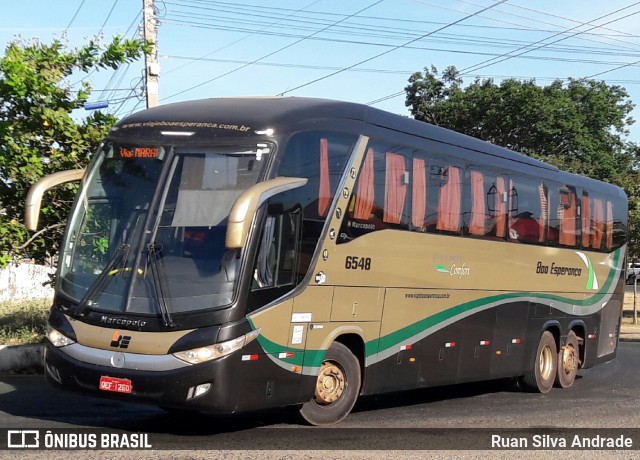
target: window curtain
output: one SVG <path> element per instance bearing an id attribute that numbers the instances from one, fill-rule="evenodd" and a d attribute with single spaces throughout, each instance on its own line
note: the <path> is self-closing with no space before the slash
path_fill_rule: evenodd
<path id="1" fill-rule="evenodd" d="M 559 210 L 563 211 L 561 216 L 559 212 L 560 228 L 559 243 L 563 245 L 572 246 L 576 246 L 576 198 L 574 193 L 570 193 L 568 194 L 564 194 L 566 197 L 568 207 L 566 207 L 561 203 Z"/>
<path id="2" fill-rule="evenodd" d="M 495 219 L 496 237 L 504 238 L 506 235 L 506 210 L 507 204 L 505 201 L 505 179 L 502 177 L 496 177 L 496 184 L 495 207 Z"/>
<path id="3" fill-rule="evenodd" d="M 369 148 L 366 154 L 361 170 L 356 189 L 356 200 L 354 214 L 354 218 L 359 219 L 369 219 L 373 209 L 374 197 L 374 154 L 373 149 Z"/>
<path id="4" fill-rule="evenodd" d="M 590 247 L 591 239 L 591 210 L 588 195 L 583 194 L 582 197 L 581 213 L 582 215 L 582 247 L 586 248 Z"/>
<path id="5" fill-rule="evenodd" d="M 540 206 L 541 212 L 539 220 L 539 242 L 545 242 L 545 231 L 547 227 L 548 223 L 548 200 L 544 184 L 540 184 L 538 188 L 540 199 Z"/>
<path id="6" fill-rule="evenodd" d="M 383 221 L 388 223 L 399 224 L 401 221 L 406 195 L 406 190 L 407 186 L 404 180 L 406 170 L 404 156 L 393 153 L 386 153 L 385 198 L 385 203 L 383 217 Z"/>
<path id="7" fill-rule="evenodd" d="M 426 163 L 424 159 L 414 158 L 413 161 L 413 177 L 412 200 L 412 224 L 418 228 L 423 228 L 426 215 L 427 189 L 426 186 Z"/>
<path id="8" fill-rule="evenodd" d="M 460 180 L 460 168 L 451 166 L 446 170 L 447 181 L 440 189 L 437 228 L 438 230 L 451 231 L 459 231 L 460 221 L 460 203 L 461 199 Z"/>
<path id="9" fill-rule="evenodd" d="M 613 205 L 611 201 L 607 201 L 607 214 L 606 229 L 607 245 L 607 249 L 613 248 Z"/>
<path id="10" fill-rule="evenodd" d="M 598 199 L 594 199 L 594 218 L 595 230 L 593 238 L 593 249 L 601 249 L 603 233 L 604 231 L 604 209 L 602 200 Z"/>
<path id="11" fill-rule="evenodd" d="M 329 170 L 328 147 L 328 141 L 325 137 L 320 140 L 320 166 L 318 212 L 320 217 L 325 217 L 329 208 L 330 200 L 330 179 Z"/>
<path id="12" fill-rule="evenodd" d="M 478 171 L 471 171 L 471 186 L 472 200 L 471 219 L 469 229 L 470 234 L 475 235 L 479 235 L 481 236 L 485 234 L 485 212 L 484 180 L 482 173 Z"/>

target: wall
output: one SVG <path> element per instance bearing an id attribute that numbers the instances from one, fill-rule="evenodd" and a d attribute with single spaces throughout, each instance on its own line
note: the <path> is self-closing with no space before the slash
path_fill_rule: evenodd
<path id="1" fill-rule="evenodd" d="M 52 267 L 47 267 L 39 265 L 27 263 L 22 263 L 18 265 L 12 264 L 5 268 L 0 270 L 0 302 L 11 300 L 21 301 L 20 300 L 39 298 L 53 298 L 53 289 L 48 285 L 44 288 L 43 283 L 49 281 L 49 274 L 56 270 Z"/>

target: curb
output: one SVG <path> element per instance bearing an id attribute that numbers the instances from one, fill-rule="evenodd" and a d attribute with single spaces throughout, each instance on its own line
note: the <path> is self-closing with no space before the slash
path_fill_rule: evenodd
<path id="1" fill-rule="evenodd" d="M 43 373 L 44 369 L 44 344 L 32 344 L 28 345 L 0 345 L 0 373 L 29 373 L 33 374 L 38 373 Z"/>

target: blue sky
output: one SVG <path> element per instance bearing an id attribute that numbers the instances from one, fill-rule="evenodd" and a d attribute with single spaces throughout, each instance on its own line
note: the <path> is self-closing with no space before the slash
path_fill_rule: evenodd
<path id="1" fill-rule="evenodd" d="M 477 77 L 534 79 L 543 86 L 555 79 L 590 77 L 626 87 L 635 105 L 640 105 L 640 2 L 629 0 L 507 1 L 498 5 L 489 0 L 225 0 L 156 0 L 159 20 L 160 102 L 165 103 L 209 97 L 288 94 L 294 96 L 324 97 L 371 104 L 379 108 L 406 115 L 403 92 L 410 74 L 432 64 L 441 70 L 452 64 L 462 71 L 467 83 Z M 136 36 L 141 22 L 142 0 L 33 0 L 18 2 L 4 0 L 0 31 L 3 46 L 18 35 L 24 39 L 37 38 L 45 43 L 66 33 L 70 45 L 77 46 L 100 32 L 106 40 L 115 35 Z M 96 90 L 93 100 L 109 99 L 109 110 L 120 116 L 145 108 L 139 92 L 143 62 L 137 62 L 115 73 L 111 71 L 73 76 L 71 85 L 86 77 Z M 630 139 L 640 143 L 640 109 L 636 107 Z"/>

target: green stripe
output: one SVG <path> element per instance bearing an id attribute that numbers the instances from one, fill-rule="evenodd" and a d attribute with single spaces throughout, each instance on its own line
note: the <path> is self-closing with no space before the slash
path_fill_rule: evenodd
<path id="1" fill-rule="evenodd" d="M 610 271 L 604 284 L 598 292 L 585 300 L 578 300 L 551 294 L 528 292 L 514 292 L 490 296 L 463 303 L 425 318 L 403 328 L 381 337 L 365 343 L 365 353 L 367 357 L 374 355 L 381 351 L 394 347 L 427 329 L 456 316 L 495 302 L 502 302 L 521 297 L 532 297 L 559 301 L 577 306 L 586 307 L 596 304 L 609 294 L 609 290 L 613 284 L 619 269 L 618 265 L 621 259 L 624 246 L 614 252 L 613 267 Z M 302 350 L 286 347 L 271 341 L 262 335 L 259 335 L 258 340 L 265 352 L 277 356 L 281 352 L 295 352 L 294 358 L 281 362 L 297 365 L 302 365 L 305 354 L 304 365 L 315 367 L 320 366 L 327 350 L 305 350 L 303 355 Z M 252 328 L 256 329 L 251 319 L 247 317 Z M 590 266 L 590 282 L 592 282 L 591 277 L 592 269 Z"/>

